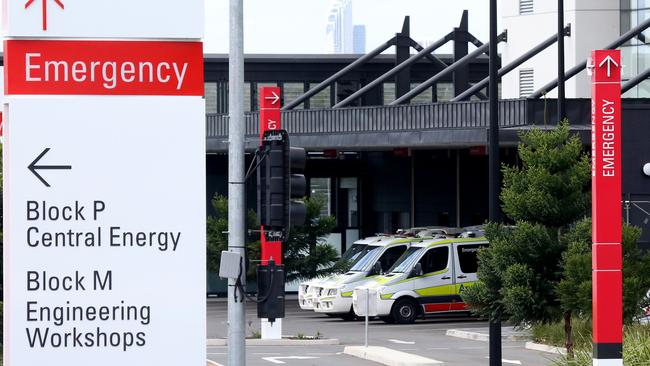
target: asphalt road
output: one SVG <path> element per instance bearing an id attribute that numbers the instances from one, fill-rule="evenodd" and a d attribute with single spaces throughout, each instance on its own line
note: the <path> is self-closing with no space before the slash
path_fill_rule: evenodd
<path id="1" fill-rule="evenodd" d="M 247 365 L 269 366 L 275 364 L 300 365 L 330 365 L 334 363 L 338 366 L 357 365 L 377 365 L 375 363 L 342 354 L 345 345 L 364 345 L 364 321 L 348 322 L 299 309 L 296 298 L 288 298 L 286 305 L 286 317 L 283 321 L 283 334 L 313 336 L 318 333 L 324 338 L 338 338 L 342 344 L 337 346 L 247 346 Z M 487 322 L 464 317 L 420 320 L 410 325 L 390 325 L 378 320 L 371 321 L 369 329 L 369 345 L 382 346 L 444 362 L 445 365 L 488 365 L 488 343 L 446 336 L 447 329 L 466 329 L 474 331 L 487 330 Z M 504 365 L 520 365 L 537 366 L 548 365 L 553 355 L 524 349 L 524 341 L 510 341 L 503 339 L 503 353 Z M 227 338 L 227 304 L 224 299 L 209 299 L 207 306 L 208 338 Z M 260 330 L 260 321 L 256 317 L 256 305 L 249 302 L 247 306 L 247 334 L 251 335 Z M 208 359 L 220 365 L 227 365 L 227 347 L 208 347 Z"/>

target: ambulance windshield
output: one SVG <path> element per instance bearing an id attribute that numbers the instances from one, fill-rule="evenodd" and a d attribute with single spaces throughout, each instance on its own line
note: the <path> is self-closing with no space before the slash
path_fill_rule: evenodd
<path id="1" fill-rule="evenodd" d="M 419 257 L 421 251 L 426 249 L 422 247 L 411 247 L 402 255 L 388 271 L 388 273 L 403 273 L 410 270 L 413 266 Z"/>

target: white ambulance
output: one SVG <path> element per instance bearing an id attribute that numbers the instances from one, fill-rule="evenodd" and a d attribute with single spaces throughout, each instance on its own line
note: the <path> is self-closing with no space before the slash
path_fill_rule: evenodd
<path id="1" fill-rule="evenodd" d="M 367 245 L 360 255 L 360 259 L 346 273 L 330 277 L 327 281 L 322 282 L 312 287 L 314 297 L 312 299 L 315 312 L 327 314 L 333 316 L 338 316 L 345 320 L 351 320 L 356 317 L 352 308 L 352 297 L 354 288 L 366 284 L 392 267 L 396 260 L 406 252 L 412 242 L 421 240 L 420 238 L 396 236 L 383 236 Z"/>
<path id="2" fill-rule="evenodd" d="M 409 249 L 398 259 L 385 275 L 375 277 L 364 286 L 356 287 L 353 294 L 353 306 L 356 313 L 363 314 L 367 302 L 359 300 L 369 294 L 369 300 L 374 302 L 370 308 L 378 310 L 376 314 L 387 323 L 395 322 L 404 324 L 414 322 L 417 317 L 423 317 L 428 314 L 452 312 L 467 312 L 468 310 L 460 295 L 466 286 L 470 286 L 477 281 L 477 254 L 480 248 L 489 246 L 481 231 L 466 231 L 458 238 L 441 237 L 422 240 L 411 244 Z"/>
<path id="3" fill-rule="evenodd" d="M 355 242 L 345 251 L 336 265 L 348 266 L 343 271 L 345 272 L 363 257 L 363 253 L 368 254 L 364 250 L 368 245 L 378 241 L 383 237 L 380 236 L 375 236 L 362 239 Z M 313 310 L 313 299 L 314 291 L 318 285 L 326 282 L 331 279 L 332 276 L 323 276 L 325 277 L 315 278 L 300 283 L 298 290 L 299 307 L 304 310 Z"/>

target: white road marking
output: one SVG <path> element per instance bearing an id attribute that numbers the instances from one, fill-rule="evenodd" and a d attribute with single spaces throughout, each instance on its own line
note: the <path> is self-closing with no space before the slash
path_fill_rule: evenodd
<path id="1" fill-rule="evenodd" d="M 216 362 L 210 360 L 206 360 L 208 364 L 212 365 L 213 366 L 223 366 L 223 365 Z"/>
<path id="2" fill-rule="evenodd" d="M 407 344 L 412 345 L 416 343 L 412 341 L 405 341 L 394 339 L 388 339 L 388 341 L 393 343 L 400 344 Z"/>
<path id="3" fill-rule="evenodd" d="M 279 360 L 282 359 L 288 359 L 303 360 L 312 359 L 316 359 L 319 357 L 303 356 L 290 356 L 286 357 L 265 357 L 261 359 L 275 364 L 286 364 L 286 362 L 282 361 Z"/>
<path id="4" fill-rule="evenodd" d="M 502 362 L 505 363 L 513 364 L 518 365 L 522 365 L 522 362 L 518 360 L 514 360 L 502 359 Z M 489 359 L 489 356 L 484 357 L 487 359 Z"/>

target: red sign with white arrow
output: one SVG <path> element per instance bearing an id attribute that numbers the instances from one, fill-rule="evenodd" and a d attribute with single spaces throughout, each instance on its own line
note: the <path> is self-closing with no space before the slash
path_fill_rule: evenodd
<path id="1" fill-rule="evenodd" d="M 260 106 L 260 141 L 263 139 L 264 132 L 268 131 L 281 129 L 281 89 L 278 87 L 261 87 L 259 100 Z M 263 226 L 261 229 L 261 259 L 263 265 L 267 265 L 269 260 L 273 258 L 276 264 L 282 264 L 283 255 L 282 254 L 282 241 L 267 241 L 264 232 Z"/>
<path id="2" fill-rule="evenodd" d="M 265 131 L 276 130 L 281 129 L 281 97 L 280 99 L 281 91 L 280 87 L 262 87 L 260 90 L 260 138 L 262 138 Z"/>
<path id="3" fill-rule="evenodd" d="M 592 251 L 593 285 L 593 332 L 594 352 L 595 358 L 620 359 L 622 348 L 622 214 L 621 200 L 622 196 L 621 177 L 621 74 L 620 50 L 597 50 L 592 52 L 592 235 L 593 244 Z"/>

